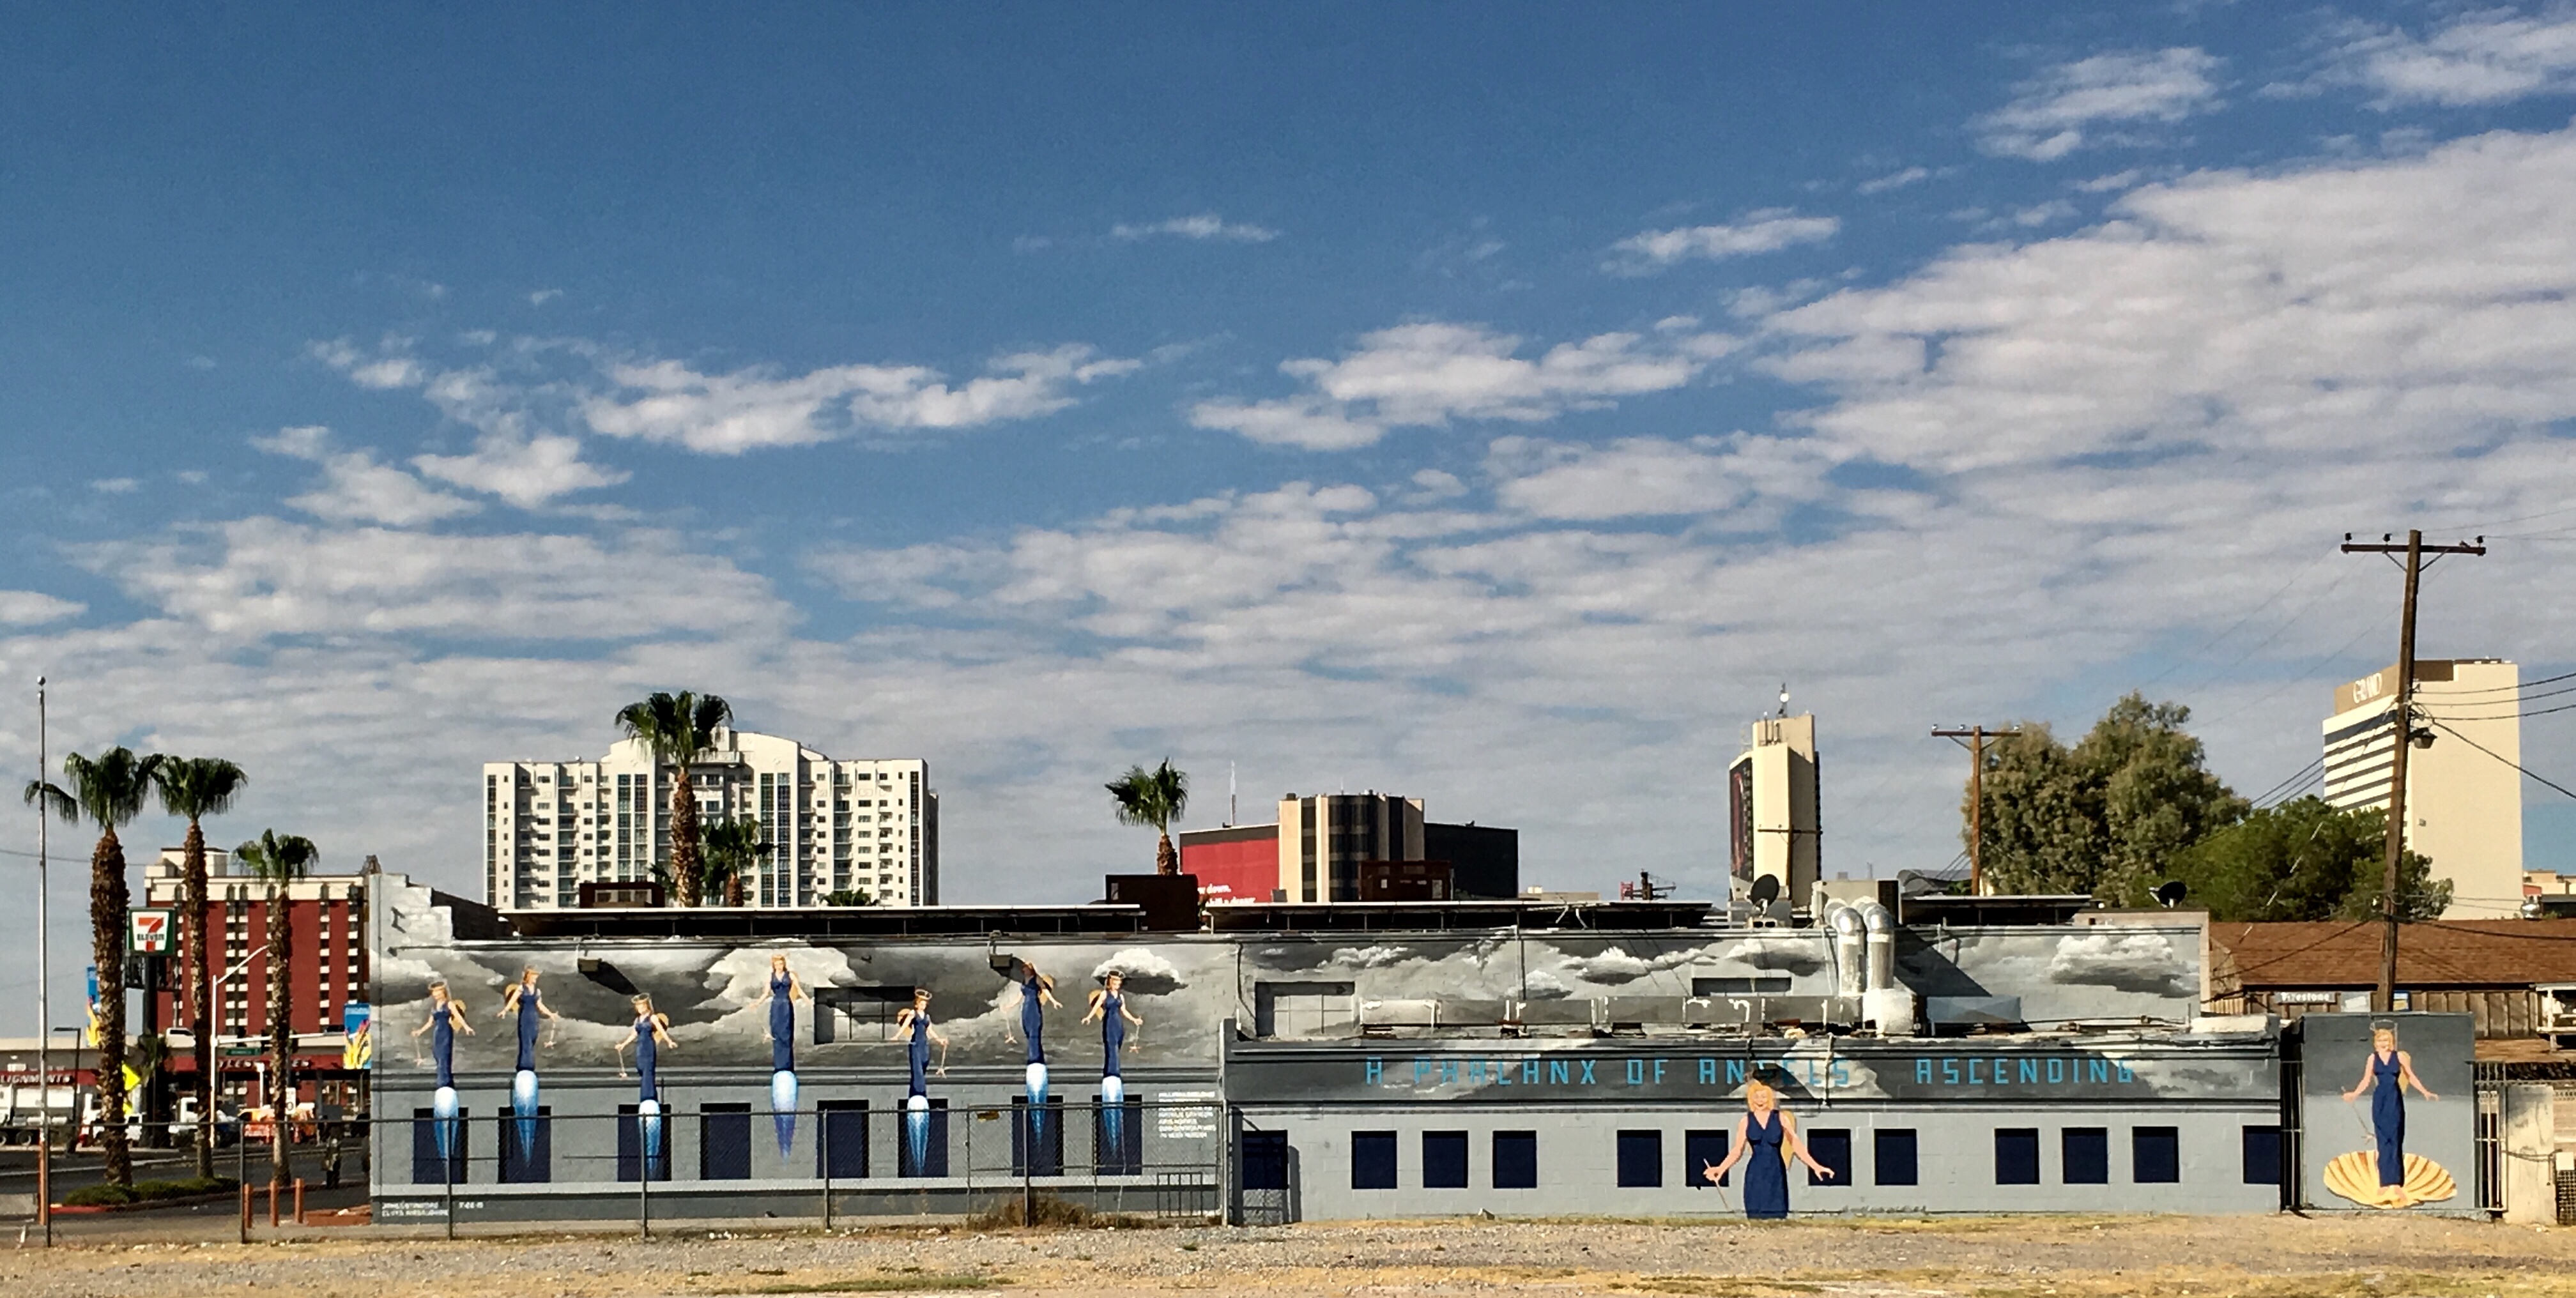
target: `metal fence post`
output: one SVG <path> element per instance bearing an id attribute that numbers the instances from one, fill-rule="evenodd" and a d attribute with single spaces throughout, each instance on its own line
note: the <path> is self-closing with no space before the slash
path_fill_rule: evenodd
<path id="1" fill-rule="evenodd" d="M 448 1143 L 440 1151 L 445 1201 L 445 1236 L 452 1241 L 455 1237 L 456 1215 L 455 1190 L 455 1152 L 467 1138 L 466 1123 L 471 1120 L 461 1115 L 455 1119 L 432 1118 L 432 1123 L 453 1122 L 457 1125 L 450 1129 Z"/>
<path id="2" fill-rule="evenodd" d="M 638 1119 L 637 1143 L 639 1155 L 639 1193 L 638 1202 L 640 1239 L 651 1240 L 649 1218 L 649 1187 L 653 1178 L 654 1164 L 651 1146 L 643 1139 L 642 1118 L 639 1111 Z"/>

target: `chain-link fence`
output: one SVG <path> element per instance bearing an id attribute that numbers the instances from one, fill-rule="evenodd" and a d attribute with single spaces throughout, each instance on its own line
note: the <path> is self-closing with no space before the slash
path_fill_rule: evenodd
<path id="1" fill-rule="evenodd" d="M 1012 1101 L 1006 1104 L 954 1105 L 943 1099 L 877 1105 L 855 1100 L 775 1111 L 742 1103 L 622 1104 L 615 1113 L 560 1114 L 545 1105 L 526 1115 L 506 1108 L 378 1116 L 373 1193 L 376 1222 L 460 1226 L 629 1219 L 642 1231 L 685 1221 L 806 1219 L 825 1226 L 896 1217 L 951 1217 L 1013 1222 L 1118 1217 L 1216 1221 L 1227 1214 L 1228 1110 L 1212 1094 L 1202 1099 Z"/>

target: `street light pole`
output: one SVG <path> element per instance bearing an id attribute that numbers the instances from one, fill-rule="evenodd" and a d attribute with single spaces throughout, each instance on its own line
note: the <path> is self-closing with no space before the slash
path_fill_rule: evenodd
<path id="1" fill-rule="evenodd" d="M 52 1244 L 52 1217 L 50 1201 L 50 1047 L 51 1022 L 49 988 L 49 806 L 39 798 L 38 891 L 39 1001 L 38 1050 L 39 1143 L 37 1157 L 37 1210 L 46 1248 Z M 39 782 L 46 780 L 48 764 L 46 678 L 40 675 L 37 684 L 39 723 Z"/>

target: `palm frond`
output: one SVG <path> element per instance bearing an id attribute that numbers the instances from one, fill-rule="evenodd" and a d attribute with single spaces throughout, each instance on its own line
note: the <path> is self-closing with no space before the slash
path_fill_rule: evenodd
<path id="1" fill-rule="evenodd" d="M 1166 758 L 1153 770 L 1133 765 L 1124 776 L 1104 786 L 1116 802 L 1114 812 L 1119 823 L 1149 826 L 1165 831 L 1184 814 L 1188 798 L 1188 777 Z"/>
<path id="2" fill-rule="evenodd" d="M 242 843 L 234 851 L 235 860 L 246 866 L 252 875 L 273 886 L 282 885 L 305 878 L 319 859 L 318 849 L 310 839 L 297 835 L 279 835 L 272 829 L 266 829 L 260 838 Z"/>
<path id="3" fill-rule="evenodd" d="M 249 780 L 245 770 L 227 759 L 165 757 L 152 775 L 163 807 L 169 814 L 192 821 L 231 812 Z"/>

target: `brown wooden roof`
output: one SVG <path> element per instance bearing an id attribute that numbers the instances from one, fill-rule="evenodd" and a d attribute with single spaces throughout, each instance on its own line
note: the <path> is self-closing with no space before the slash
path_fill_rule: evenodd
<path id="1" fill-rule="evenodd" d="M 2434 921 L 2401 926 L 2397 986 L 2403 989 L 2528 987 L 2540 983 L 2576 983 L 2576 919 Z M 2213 987 L 2231 990 L 2368 988 L 2377 985 L 2382 929 L 2376 920 L 2360 922 L 2210 923 Z"/>

